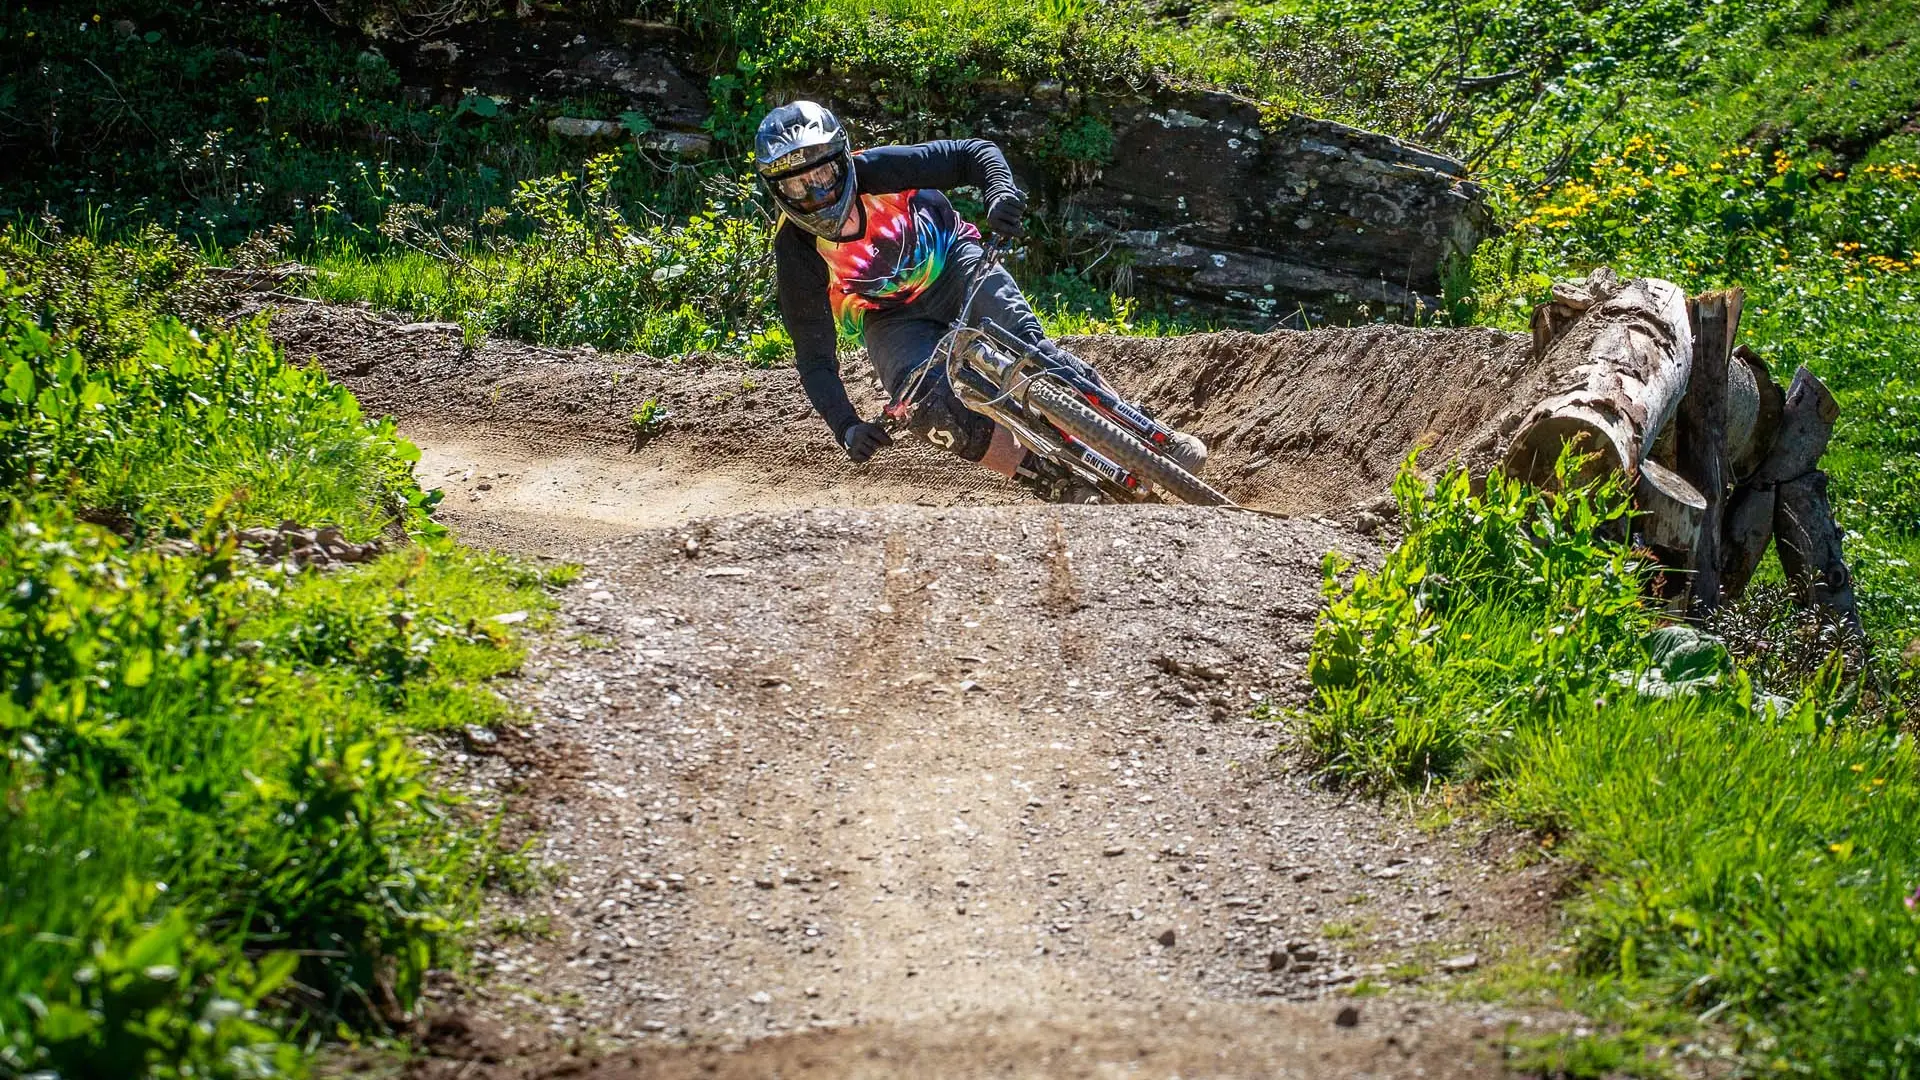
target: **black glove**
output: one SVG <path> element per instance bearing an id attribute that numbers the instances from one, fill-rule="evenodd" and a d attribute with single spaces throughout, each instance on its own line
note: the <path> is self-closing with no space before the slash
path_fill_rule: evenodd
<path id="1" fill-rule="evenodd" d="M 1016 192 L 993 200 L 986 210 L 985 223 L 990 232 L 1008 238 L 1018 238 L 1024 235 L 1022 220 L 1026 203 L 1023 198 Z"/>
<path id="2" fill-rule="evenodd" d="M 864 464 L 879 450 L 893 445 L 893 440 L 886 430 L 877 424 L 862 422 L 857 422 L 848 428 L 843 439 L 843 445 L 851 461 L 856 464 Z"/>

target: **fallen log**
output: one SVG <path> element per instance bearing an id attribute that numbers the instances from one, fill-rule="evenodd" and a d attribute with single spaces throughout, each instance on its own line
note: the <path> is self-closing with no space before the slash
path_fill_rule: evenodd
<path id="1" fill-rule="evenodd" d="M 1675 422 L 1677 470 L 1705 499 L 1698 534 L 1689 562 L 1693 572 L 1690 612 L 1701 616 L 1717 607 L 1721 598 L 1722 529 L 1729 486 L 1728 445 L 1729 366 L 1743 294 L 1738 289 L 1705 293 L 1689 304 L 1693 335 L 1692 370 Z"/>
<path id="2" fill-rule="evenodd" d="M 1778 552 L 1786 576 L 1797 602 L 1857 638 L 1865 636 L 1849 571 L 1844 561 L 1840 538 L 1827 494 L 1827 474 L 1817 469 L 1778 486 L 1774 526 Z"/>
<path id="3" fill-rule="evenodd" d="M 1617 471 L 1637 479 L 1641 462 L 1673 414 L 1686 387 L 1692 363 L 1693 339 L 1684 293 L 1674 284 L 1654 278 L 1621 283 L 1608 271 L 1596 270 L 1582 286 L 1555 288 L 1555 302 L 1535 312 L 1535 345 L 1564 372 L 1556 389 L 1523 418 L 1502 466 L 1507 475 L 1545 487 L 1555 482 L 1554 468 L 1564 445 L 1573 441 L 1589 458 L 1574 481 L 1587 482 Z"/>

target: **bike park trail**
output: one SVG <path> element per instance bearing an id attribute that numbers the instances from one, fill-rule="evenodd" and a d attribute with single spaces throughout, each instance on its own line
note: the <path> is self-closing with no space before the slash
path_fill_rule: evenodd
<path id="1" fill-rule="evenodd" d="M 1118 381 L 1219 446 L 1215 473 L 1235 496 L 1295 516 L 1173 506 L 1049 507 L 922 448 L 900 447 L 858 470 L 836 455 L 789 372 L 463 341 L 454 329 L 317 306 L 280 313 L 274 332 L 294 356 L 311 356 L 422 445 L 421 478 L 448 491 L 441 515 L 466 541 L 576 562 L 584 568 L 510 691 L 530 722 L 439 748 L 447 779 L 524 831 L 543 881 L 489 898 L 473 972 L 439 980 L 415 1077 L 1465 1077 L 1498 1074 L 1507 1041 L 1569 1027 L 1573 1018 L 1546 1009 L 1484 1004 L 1468 989 L 1507 957 L 1546 947 L 1567 874 L 1513 837 L 1462 824 L 1418 824 L 1406 808 L 1330 791 L 1307 776 L 1292 745 L 1326 554 L 1374 562 L 1377 539 L 1349 528 L 1353 503 L 1374 502 L 1414 441 L 1472 454 L 1503 413 L 1353 378 L 1352 343 L 1314 342 L 1323 358 L 1257 354 L 1262 339 L 1223 334 L 1179 344 L 1080 342 Z M 1483 332 L 1408 332 L 1422 348 L 1496 377 L 1521 354 Z M 648 400 L 669 411 L 666 425 L 636 445 L 630 417 Z M 1413 406 L 1368 417 L 1369 398 L 1406 392 Z M 1323 368 L 1314 412 L 1296 395 Z"/>

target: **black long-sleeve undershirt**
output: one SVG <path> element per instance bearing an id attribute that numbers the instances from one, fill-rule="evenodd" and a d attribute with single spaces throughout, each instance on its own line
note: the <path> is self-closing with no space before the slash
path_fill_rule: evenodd
<path id="1" fill-rule="evenodd" d="M 815 237 L 788 220 L 775 238 L 776 293 L 783 320 L 794 344 L 796 364 L 806 395 L 840 442 L 858 418 L 839 373 L 836 351 L 837 334 L 829 301 L 827 266 L 815 246 Z M 885 194 L 917 189 L 942 190 L 963 185 L 981 188 L 989 205 L 996 199 L 1017 193 L 1010 167 L 999 148 L 984 139 L 965 139 L 873 148 L 854 155 L 856 189 L 860 194 Z"/>

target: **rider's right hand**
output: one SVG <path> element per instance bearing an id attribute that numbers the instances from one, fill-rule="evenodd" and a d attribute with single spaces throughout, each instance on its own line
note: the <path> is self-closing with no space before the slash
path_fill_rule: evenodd
<path id="1" fill-rule="evenodd" d="M 877 424 L 865 422 L 857 422 L 848 428 L 844 437 L 843 444 L 850 460 L 856 464 L 864 464 L 879 450 L 893 445 L 893 440 L 886 430 Z"/>

